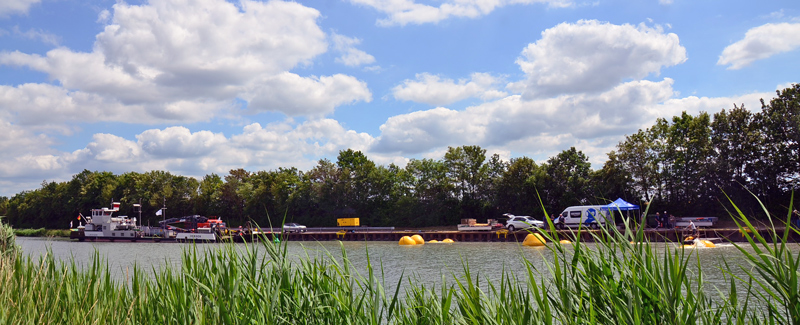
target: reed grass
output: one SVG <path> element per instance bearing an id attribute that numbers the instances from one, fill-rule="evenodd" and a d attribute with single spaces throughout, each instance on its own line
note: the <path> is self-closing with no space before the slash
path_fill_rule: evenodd
<path id="1" fill-rule="evenodd" d="M 16 236 L 25 237 L 70 237 L 70 229 L 52 229 L 38 228 L 36 229 L 14 229 L 13 231 Z"/>
<path id="2" fill-rule="evenodd" d="M 694 251 L 678 245 L 653 245 L 645 240 L 640 226 L 626 223 L 623 230 L 608 228 L 592 235 L 594 244 L 588 245 L 578 237 L 567 235 L 572 245 L 559 245 L 553 229 L 537 230 L 551 242 L 546 247 L 553 257 L 541 264 L 522 258 L 526 272 L 522 275 L 501 271 L 500 281 L 492 281 L 471 273 L 468 263 L 464 262 L 462 275 L 443 274 L 440 285 L 427 285 L 412 272 L 393 283 L 387 283 L 380 262 L 368 260 L 367 266 L 358 271 L 342 246 L 340 259 L 329 253 L 322 256 L 289 257 L 286 241 L 276 244 L 269 240 L 244 245 L 222 244 L 211 250 L 185 249 L 180 267 L 144 270 L 135 265 L 126 270 L 123 280 L 113 276 L 107 263 L 96 252 L 89 265 L 78 265 L 73 261 L 63 262 L 48 254 L 36 259 L 20 255 L 9 226 L 0 226 L 0 248 L 4 249 L 0 269 L 0 323 L 11 324 L 432 324 L 798 324 L 800 291 L 797 272 L 800 259 L 789 245 L 790 233 L 798 231 L 790 226 L 782 233 L 773 232 L 772 238 L 763 238 L 748 219 L 736 209 L 741 229 L 750 229 L 747 243 L 738 246 L 750 265 L 728 265 L 717 271 L 725 273 L 731 284 L 726 288 L 713 288 L 704 283 L 704 274 Z"/>

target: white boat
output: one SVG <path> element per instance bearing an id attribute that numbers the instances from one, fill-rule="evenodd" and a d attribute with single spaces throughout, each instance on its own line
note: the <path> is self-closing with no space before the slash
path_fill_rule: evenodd
<path id="1" fill-rule="evenodd" d="M 211 228 L 205 227 L 197 228 L 197 232 L 181 232 L 177 233 L 175 239 L 180 242 L 216 242 L 217 238 L 216 234 L 212 230 Z"/>
<path id="2" fill-rule="evenodd" d="M 98 239 L 121 240 L 135 240 L 141 237 L 141 232 L 136 226 L 136 218 L 130 218 L 126 216 L 122 216 L 114 217 L 112 213 L 119 212 L 120 202 L 112 202 L 112 208 L 91 209 L 91 216 L 82 217 L 86 220 L 87 225 L 78 227 L 79 231 L 82 230 L 84 238 L 88 238 L 93 240 Z"/>

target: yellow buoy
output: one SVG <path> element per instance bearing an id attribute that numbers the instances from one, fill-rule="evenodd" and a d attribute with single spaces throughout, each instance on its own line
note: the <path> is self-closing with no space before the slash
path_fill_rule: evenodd
<path id="1" fill-rule="evenodd" d="M 524 240 L 523 243 L 524 246 L 544 246 L 545 242 L 546 242 L 544 238 L 540 234 L 536 233 L 537 234 L 528 234 Z"/>
<path id="2" fill-rule="evenodd" d="M 438 240 L 432 239 L 434 240 L 431 240 L 427 243 L 438 243 Z"/>
<path id="3" fill-rule="evenodd" d="M 420 235 L 416 234 L 411 237 L 415 242 L 416 244 L 423 245 L 425 242 L 423 238 Z"/>
<path id="4" fill-rule="evenodd" d="M 399 241 L 399 245 L 416 245 L 416 241 L 415 241 L 409 236 L 403 236 Z"/>
<path id="5" fill-rule="evenodd" d="M 563 244 L 571 244 L 571 241 L 564 239 L 565 240 L 560 240 L 560 243 Z"/>
<path id="6" fill-rule="evenodd" d="M 710 248 L 715 248 L 716 246 L 715 244 L 708 240 L 702 240 L 702 243 L 706 245 L 704 246 Z"/>
<path id="7" fill-rule="evenodd" d="M 454 243 L 454 240 L 450 239 L 451 238 L 447 238 L 443 240 L 442 243 Z"/>

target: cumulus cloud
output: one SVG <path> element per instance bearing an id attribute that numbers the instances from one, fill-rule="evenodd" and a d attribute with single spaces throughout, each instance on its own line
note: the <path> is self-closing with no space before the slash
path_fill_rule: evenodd
<path id="1" fill-rule="evenodd" d="M 506 93 L 495 88 L 504 80 L 487 73 L 473 73 L 469 79 L 461 79 L 457 81 L 426 73 L 416 74 L 416 80 L 405 80 L 402 85 L 395 86 L 392 91 L 395 98 L 400 100 L 420 102 L 432 105 L 446 105 L 469 98 L 476 97 L 486 100 L 506 97 Z"/>
<path id="2" fill-rule="evenodd" d="M 3 0 L 0 4 L 0 18 L 6 17 L 13 14 L 23 14 L 27 13 L 30 7 L 35 4 L 38 4 L 42 0 Z"/>
<path id="3" fill-rule="evenodd" d="M 50 148 L 58 142 L 49 136 L 37 134 L 26 128 L 9 122 L 4 114 L 0 114 L 0 151 L 4 154 L 0 165 L 0 196 L 7 196 L 37 187 L 46 179 L 61 176 L 65 166 L 57 151 Z"/>
<path id="4" fill-rule="evenodd" d="M 250 90 L 244 97 L 249 99 L 250 103 L 248 107 L 252 112 L 265 111 L 280 111 L 290 115 L 322 115 L 332 112 L 337 106 L 358 101 L 371 102 L 371 93 L 365 83 L 351 76 L 339 74 L 329 76 L 306 78 L 289 72 L 285 72 L 276 76 L 267 78 L 256 84 L 255 88 Z"/>
<path id="5" fill-rule="evenodd" d="M 130 122 L 129 115 L 122 111 L 136 111 L 142 123 L 185 122 L 208 120 L 220 111 L 231 107 L 238 98 L 253 98 L 256 111 L 277 111 L 292 116 L 307 114 L 318 115 L 330 113 L 336 105 L 372 98 L 365 83 L 344 75 L 304 77 L 287 72 L 294 68 L 309 64 L 313 58 L 327 50 L 326 34 L 317 26 L 318 11 L 293 2 L 274 1 L 264 2 L 244 0 L 237 5 L 221 0 L 198 0 L 176 1 L 154 0 L 144 5 L 115 4 L 111 21 L 97 37 L 91 53 L 76 52 L 66 48 L 56 48 L 43 55 L 8 52 L 0 53 L 0 64 L 23 66 L 46 73 L 64 88 L 39 87 L 40 95 L 33 94 L 34 87 L 26 87 L 28 96 L 14 106 L 41 100 L 54 92 L 60 92 L 59 102 L 67 105 L 89 99 L 93 102 L 87 112 L 72 110 L 83 122 L 92 122 L 107 119 Z M 299 84 L 304 95 L 291 97 L 278 94 Z"/>
<path id="6" fill-rule="evenodd" d="M 74 131 L 70 125 L 80 122 L 109 122 L 120 121 L 141 124 L 161 123 L 176 120 L 187 122 L 204 121 L 210 119 L 220 108 L 231 104 L 227 102 L 211 102 L 176 101 L 164 104 L 154 103 L 126 104 L 112 97 L 101 96 L 96 93 L 79 91 L 70 91 L 65 88 L 48 84 L 35 84 L 31 83 L 17 86 L 0 86 L 0 110 L 9 115 L 16 125 L 24 126 L 33 131 L 41 131 L 56 132 L 69 135 Z"/>
<path id="7" fill-rule="evenodd" d="M 652 106 L 673 97 L 672 80 L 667 78 L 662 82 L 634 81 L 622 84 L 602 94 L 578 94 L 532 100 L 526 100 L 518 94 L 458 111 L 442 108 L 416 112 L 392 117 L 381 127 L 381 134 L 372 150 L 379 152 L 399 152 L 405 154 L 417 154 L 440 146 L 457 145 L 466 139 L 484 146 L 498 146 L 525 140 L 566 135 L 578 139 L 584 139 L 622 134 L 653 121 L 658 112 L 652 110 Z"/>
<path id="8" fill-rule="evenodd" d="M 192 134 L 188 128 L 182 127 L 171 127 L 163 130 L 152 129 L 144 132 L 137 136 L 138 143 L 142 150 L 154 156 L 161 157 L 193 158 L 207 155 L 218 146 L 225 143 L 228 140 L 221 134 L 208 131 L 200 131 Z"/>
<path id="9" fill-rule="evenodd" d="M 350 148 L 366 152 L 375 139 L 368 134 L 347 129 L 333 119 L 316 119 L 298 123 L 289 120 L 264 125 L 253 123 L 242 127 L 241 132 L 230 136 L 205 130 L 194 131 L 180 126 L 145 130 L 131 139 L 108 133 L 98 133 L 82 148 L 69 153 L 52 150 L 53 140 L 45 136 L 36 136 L 24 128 L 10 123 L 0 118 L 0 149 L 4 154 L 4 160 L 0 167 L 0 184 L 3 190 L 0 195 L 10 195 L 38 187 L 43 180 L 66 181 L 82 169 L 104 170 L 122 174 L 131 171 L 168 170 L 173 173 L 198 178 L 211 173 L 226 174 L 230 169 L 268 170 L 280 167 L 295 167 L 305 170 L 312 168 L 320 157 L 331 156 L 335 157 L 338 152 Z M 399 161 L 397 157 L 384 157 L 382 161 Z"/>
<path id="10" fill-rule="evenodd" d="M 659 27 L 624 25 L 615 25 L 592 20 L 583 20 L 574 24 L 563 23 L 544 31 L 540 40 L 527 46 L 523 51 L 517 63 L 528 78 L 523 94 L 527 98 L 544 97 L 567 93 L 577 93 L 606 91 L 626 80 L 639 80 L 651 74 L 658 74 L 661 68 L 679 64 L 687 60 L 685 48 L 680 45 L 678 36 L 672 33 L 666 33 Z"/>
<path id="11" fill-rule="evenodd" d="M 443 147 L 463 145 L 466 138 L 470 143 L 497 150 L 524 152 L 529 155 L 544 151 L 550 156 L 565 148 L 581 145 L 605 159 L 603 155 L 613 148 L 625 135 L 650 126 L 658 118 L 678 115 L 685 111 L 695 115 L 703 111 L 711 113 L 733 108 L 733 104 L 743 104 L 752 109 L 759 107 L 759 98 L 771 98 L 771 93 L 753 93 L 730 97 L 718 98 L 696 97 L 676 98 L 672 88 L 673 80 L 667 78 L 659 82 L 642 80 L 623 83 L 605 92 L 597 94 L 573 94 L 550 98 L 527 100 L 518 94 L 458 111 L 441 107 L 391 117 L 380 127 L 381 133 L 371 148 L 372 152 L 412 155 L 438 150 Z"/>
<path id="12" fill-rule="evenodd" d="M 412 0 L 349 0 L 353 3 L 370 7 L 387 15 L 386 19 L 380 19 L 377 23 L 382 26 L 435 23 L 451 18 L 477 18 L 488 14 L 498 8 L 513 4 L 523 4 L 544 3 L 552 7 L 567 7 L 573 5 L 571 0 L 445 0 L 437 7 L 418 3 Z"/>
<path id="13" fill-rule="evenodd" d="M 717 63 L 719 65 L 729 65 L 728 69 L 733 70 L 740 69 L 749 65 L 753 62 L 757 60 L 765 59 L 777 54 L 792 51 L 800 47 L 800 23 L 784 23 L 774 24 L 771 23 L 753 28 L 747 31 L 744 38 L 726 47 L 722 52 Z"/>
<path id="14" fill-rule="evenodd" d="M 361 43 L 361 40 L 357 38 L 353 38 L 338 34 L 332 33 L 331 37 L 333 41 L 333 49 L 341 54 L 341 56 L 337 57 L 335 61 L 342 64 L 353 67 L 367 64 L 371 64 L 375 62 L 375 58 L 371 55 L 363 51 L 356 49 L 355 46 Z"/>

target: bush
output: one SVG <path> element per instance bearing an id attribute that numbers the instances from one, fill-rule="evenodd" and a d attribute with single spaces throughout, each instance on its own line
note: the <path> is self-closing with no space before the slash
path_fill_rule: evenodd
<path id="1" fill-rule="evenodd" d="M 2 222 L 2 218 L 0 218 L 0 259 L 4 260 L 9 257 L 14 257 L 18 255 L 22 250 L 17 246 L 15 241 L 16 237 L 14 231 L 12 227 Z"/>
<path id="2" fill-rule="evenodd" d="M 25 237 L 40 237 L 44 236 L 46 232 L 45 228 L 40 228 L 36 229 L 18 229 L 14 230 L 14 232 L 16 236 Z"/>

